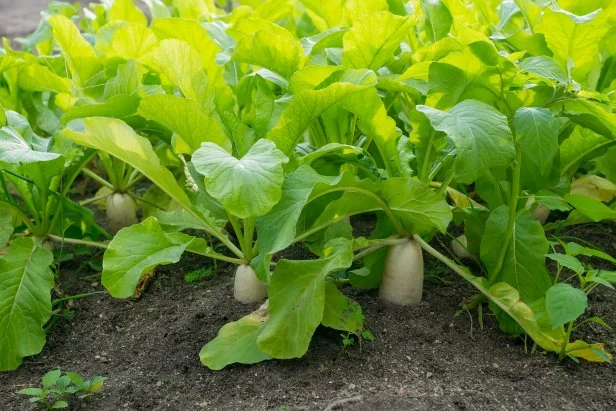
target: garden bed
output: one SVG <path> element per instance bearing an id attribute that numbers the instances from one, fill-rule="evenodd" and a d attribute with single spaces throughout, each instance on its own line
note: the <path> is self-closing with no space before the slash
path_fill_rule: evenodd
<path id="1" fill-rule="evenodd" d="M 343 348 L 340 333 L 320 327 L 305 357 L 297 360 L 269 361 L 253 366 L 234 365 L 217 372 L 210 371 L 199 362 L 199 349 L 216 335 L 221 326 L 246 314 L 256 307 L 241 305 L 232 299 L 232 266 L 219 265 L 213 277 L 190 284 L 182 280 L 185 274 L 209 262 L 198 258 L 185 258 L 180 264 L 161 268 L 141 299 L 134 301 L 117 300 L 107 296 L 97 296 L 75 302 L 73 320 L 62 319 L 48 334 L 48 343 L 41 355 L 29 359 L 15 372 L 0 374 L 0 410 L 29 409 L 25 400 L 14 393 L 25 386 L 37 384 L 42 374 L 51 369 L 81 372 L 85 376 L 104 375 L 109 377 L 102 392 L 92 397 L 85 408 L 96 410 L 288 409 L 348 409 L 355 410 L 398 409 L 609 409 L 616 406 L 616 375 L 614 366 L 566 361 L 559 364 L 555 355 L 526 354 L 523 341 L 510 338 L 498 330 L 498 325 L 491 315 L 484 314 L 485 328 L 479 329 L 476 311 L 455 316 L 461 301 L 475 295 L 474 289 L 432 260 L 427 260 L 428 279 L 422 304 L 415 307 L 396 307 L 380 302 L 374 292 L 350 291 L 364 309 L 368 329 L 375 335 L 375 342 Z M 613 226 L 590 225 L 569 234 L 592 242 L 612 255 L 616 255 L 616 231 Z M 609 290 L 603 289 L 590 296 L 590 315 L 599 315 L 609 324 L 616 325 L 616 312 Z M 77 274 L 65 269 L 61 285 L 68 294 L 92 291 L 92 280 L 79 280 L 93 273 Z M 616 334 L 595 325 L 582 327 L 584 340 L 605 342 L 608 351 L 616 352 Z M 533 345 L 529 338 L 527 350 Z"/>

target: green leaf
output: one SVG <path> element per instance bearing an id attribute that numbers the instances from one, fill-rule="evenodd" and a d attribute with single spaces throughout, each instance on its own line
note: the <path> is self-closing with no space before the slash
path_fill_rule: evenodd
<path id="1" fill-rule="evenodd" d="M 469 184 L 475 181 L 488 170 L 492 168 L 509 166 L 515 157 L 515 152 L 512 134 L 505 116 L 490 106 L 475 100 L 466 100 L 453 107 L 448 113 L 426 106 L 417 106 L 417 110 L 423 113 L 430 121 L 434 129 L 445 132 L 452 141 L 456 147 L 457 153 L 456 169 L 457 177 L 460 182 Z"/>
<path id="2" fill-rule="evenodd" d="M 578 259 L 573 256 L 562 254 L 552 253 L 545 256 L 552 260 L 557 262 L 562 267 L 568 268 L 578 274 L 582 274 L 585 270 L 584 266 Z"/>
<path id="3" fill-rule="evenodd" d="M 250 64 L 266 68 L 288 79 L 292 74 L 300 69 L 303 63 L 303 56 L 304 52 L 302 47 L 298 40 L 289 32 L 285 29 L 266 20 L 249 19 L 238 22 L 242 27 L 235 27 L 236 30 L 246 30 L 247 26 L 259 27 L 255 32 L 251 30 L 238 40 L 233 53 L 233 59 L 236 61 Z"/>
<path id="4" fill-rule="evenodd" d="M 53 160 L 59 158 L 60 154 L 34 150 L 23 138 L 17 131 L 9 127 L 4 127 L 0 129 L 0 162 L 10 163 L 10 164 L 43 162 Z"/>
<path id="5" fill-rule="evenodd" d="M 447 203 L 443 196 L 423 183 L 416 179 L 396 178 L 387 179 L 383 186 L 383 197 L 396 216 L 399 218 L 408 233 L 426 233 L 437 229 L 443 233 L 445 232 L 452 218 L 451 208 Z"/>
<path id="6" fill-rule="evenodd" d="M 132 128 L 120 120 L 95 117 L 79 121 L 73 121 L 69 123 L 67 128 L 62 131 L 63 135 L 81 145 L 103 151 L 121 160 L 135 168 L 147 177 L 168 195 L 188 210 L 192 209 L 192 205 L 188 197 L 171 172 L 163 166 L 153 149 L 149 140 L 136 134 Z"/>
<path id="7" fill-rule="evenodd" d="M 73 372 L 66 372 L 65 374 L 71 382 L 77 386 L 77 387 L 81 387 L 84 385 L 84 381 L 80 374 Z"/>
<path id="8" fill-rule="evenodd" d="M 607 179 L 611 181 L 616 181 L 616 146 L 611 148 L 602 156 L 595 161 L 597 171 L 606 176 Z"/>
<path id="9" fill-rule="evenodd" d="M 177 18 L 165 18 L 153 21 L 151 28 L 157 35 L 161 39 L 167 39 L 172 38 L 180 40 L 186 43 L 200 55 L 201 63 L 207 75 L 208 82 L 211 83 L 215 90 L 215 95 L 216 105 L 220 113 L 224 113 L 228 111 L 233 111 L 234 107 L 234 96 L 230 86 L 225 83 L 224 74 L 224 67 L 217 65 L 216 60 L 217 54 L 223 51 L 208 34 L 205 28 L 198 21 L 194 21 Z"/>
<path id="10" fill-rule="evenodd" d="M 398 218 L 407 233 L 428 233 L 437 229 L 444 233 L 452 217 L 451 209 L 443 197 L 417 179 L 397 178 L 392 178 L 377 184 L 370 181 L 361 181 L 346 183 L 335 189 L 346 191 L 340 198 L 328 204 L 310 229 L 321 226 L 326 226 L 347 217 L 357 214 L 368 212 L 383 211 L 385 205 L 390 208 L 394 216 Z"/>
<path id="11" fill-rule="evenodd" d="M 155 33 L 144 25 L 140 24 L 124 24 L 113 32 L 110 42 L 101 42 L 97 37 L 97 49 L 108 58 L 117 57 L 127 60 L 139 60 L 155 49 L 158 45 L 159 41 Z"/>
<path id="12" fill-rule="evenodd" d="M 32 387 L 30 388 L 26 388 L 21 390 L 17 392 L 19 394 L 31 396 L 40 396 L 43 394 L 43 390 L 39 388 Z"/>
<path id="13" fill-rule="evenodd" d="M 569 84 L 569 80 L 564 68 L 555 60 L 548 56 L 539 56 L 535 57 L 531 57 L 527 58 L 520 63 L 519 66 L 522 70 L 535 75 L 555 81 L 561 84 Z"/>
<path id="14" fill-rule="evenodd" d="M 376 77 L 373 72 L 362 70 L 349 70 L 341 77 L 339 81 L 321 89 L 315 90 L 306 90 L 299 93 L 295 96 L 290 104 L 283 112 L 278 124 L 268 133 L 267 138 L 273 141 L 280 150 L 289 156 L 311 123 L 317 119 L 324 111 L 338 103 L 355 94 L 360 93 L 377 84 Z"/>
<path id="15" fill-rule="evenodd" d="M 65 16 L 57 14 L 49 18 L 48 22 L 52 26 L 54 37 L 57 42 L 72 73 L 72 80 L 76 83 L 77 87 L 81 87 L 102 68 L 93 48 L 82 36 L 75 24 Z"/>
<path id="16" fill-rule="evenodd" d="M 22 362 L 23 357 L 37 354 L 41 351 L 45 343 L 45 333 L 43 326 L 51 316 L 51 291 L 54 281 L 53 274 L 49 267 L 53 260 L 52 254 L 44 248 L 39 247 L 34 239 L 23 237 L 13 241 L 7 254 L 0 258 L 0 370 L 5 371 L 16 369 Z"/>
<path id="17" fill-rule="evenodd" d="M 328 48 L 343 48 L 343 36 L 348 30 L 348 28 L 337 27 L 320 33 L 313 36 L 300 39 L 300 42 L 304 50 L 305 55 L 310 55 Z"/>
<path id="18" fill-rule="evenodd" d="M 477 41 L 458 51 L 458 42 L 449 42 L 443 39 L 443 45 L 449 53 L 442 59 L 440 53 L 429 57 L 440 60 L 430 63 L 428 75 L 429 94 L 424 105 L 440 109 L 447 109 L 464 100 L 472 99 L 497 106 L 500 100 L 502 91 L 507 89 L 516 73 L 514 65 L 500 54 L 494 45 L 486 41 Z"/>
<path id="19" fill-rule="evenodd" d="M 54 92 L 59 93 L 66 92 L 70 92 L 71 86 L 69 79 L 59 76 L 47 67 L 37 64 L 30 64 L 20 70 L 18 82 L 19 87 L 25 90 L 40 92 Z"/>
<path id="20" fill-rule="evenodd" d="M 214 84 L 208 80 L 207 74 L 203 67 L 199 53 L 192 48 L 185 42 L 174 39 L 166 39 L 159 42 L 159 46 L 142 59 L 144 63 L 160 72 L 166 80 L 179 89 L 183 96 L 189 99 L 195 100 L 199 108 L 205 111 L 209 115 L 215 107 L 214 94 Z"/>
<path id="21" fill-rule="evenodd" d="M 296 236 L 297 226 L 301 213 L 314 189 L 319 183 L 329 187 L 340 181 L 340 176 L 333 177 L 320 175 L 308 165 L 304 165 L 286 176 L 282 188 L 282 195 L 280 201 L 265 215 L 257 219 L 256 228 L 259 240 L 259 255 L 250 263 L 256 272 L 265 279 L 265 273 L 269 271 L 269 264 L 272 254 L 282 250 L 291 244 Z"/>
<path id="22" fill-rule="evenodd" d="M 573 64 L 572 76 L 576 81 L 588 83 L 587 77 L 600 57 L 599 48 L 601 41 L 609 31 L 610 27 L 605 20 L 605 13 L 601 14 L 599 10 L 589 15 L 581 17 L 575 16 L 563 10 L 556 10 L 546 7 L 540 22 L 537 26 L 535 31 L 544 35 L 548 46 L 554 54 L 554 59 L 564 67 L 568 67 L 570 60 Z"/>
<path id="23" fill-rule="evenodd" d="M 610 107 L 606 106 L 594 101 L 577 99 L 567 100 L 562 103 L 562 110 L 566 116 L 574 122 L 612 140 L 616 140 L 616 113 L 612 112 Z"/>
<path id="24" fill-rule="evenodd" d="M 137 23 L 141 25 L 147 26 L 147 19 L 143 13 L 133 4 L 132 0 L 115 0 L 112 5 L 108 12 L 108 22 L 119 21 L 123 21 Z"/>
<path id="25" fill-rule="evenodd" d="M 421 0 L 421 5 L 425 18 L 425 30 L 429 41 L 433 43 L 447 36 L 453 22 L 453 18 L 447 6 L 440 0 Z"/>
<path id="26" fill-rule="evenodd" d="M 358 334 L 364 329 L 364 318 L 361 307 L 358 303 L 347 297 L 339 290 L 333 282 L 327 282 L 325 288 L 325 303 L 323 315 L 321 322 L 322 325 L 338 330 Z"/>
<path id="27" fill-rule="evenodd" d="M 42 379 L 42 383 L 43 387 L 47 388 L 51 387 L 57 383 L 60 378 L 62 374 L 61 370 L 57 369 L 59 370 L 52 370 L 43 375 Z"/>
<path id="28" fill-rule="evenodd" d="M 374 13 L 361 15 L 354 23 L 351 29 L 343 35 L 343 53 L 342 64 L 347 67 L 359 69 L 363 68 L 376 71 L 393 59 L 395 52 L 400 46 L 401 42 L 408 34 L 413 21 L 409 18 L 395 15 L 386 10 Z"/>
<path id="29" fill-rule="evenodd" d="M 14 215 L 12 211 L 4 204 L 0 203 L 0 249 L 4 248 L 8 243 L 12 235 L 14 230 L 13 223 Z"/>
<path id="30" fill-rule="evenodd" d="M 73 106 L 66 112 L 62 118 L 63 123 L 67 123 L 73 120 L 88 117 L 105 117 L 123 119 L 135 115 L 137 111 L 140 101 L 137 96 L 119 95 L 115 95 L 107 99 L 104 103 L 96 104 L 89 104 L 78 106 Z"/>
<path id="31" fill-rule="evenodd" d="M 267 309 L 260 309 L 237 321 L 224 325 L 220 330 L 216 338 L 211 341 L 203 347 L 199 355 L 202 363 L 212 370 L 219 370 L 230 364 L 236 363 L 247 364 L 254 364 L 271 358 L 270 356 L 261 351 L 257 345 L 257 338 L 267 318 Z"/>
<path id="32" fill-rule="evenodd" d="M 219 120 L 211 116 L 207 116 L 198 106 L 196 101 L 172 95 L 151 95 L 142 99 L 138 110 L 139 115 L 149 120 L 155 121 L 170 129 L 175 133 L 172 143 L 175 152 L 179 154 L 193 154 L 203 142 L 211 142 L 221 147 L 227 151 L 231 151 L 231 142 L 225 134 L 222 125 Z"/>
<path id="33" fill-rule="evenodd" d="M 592 248 L 584 247 L 576 243 L 568 242 L 565 247 L 568 254 L 573 256 L 582 255 L 590 257 L 597 257 L 616 264 L 616 259 L 608 254 L 599 250 Z"/>
<path id="34" fill-rule="evenodd" d="M 174 7 L 177 11 L 180 17 L 200 21 L 206 19 L 209 17 L 215 15 L 216 11 L 214 0 L 174 0 L 173 3 Z"/>
<path id="35" fill-rule="evenodd" d="M 523 301 L 530 303 L 544 297 L 547 290 L 553 284 L 545 266 L 545 256 L 550 248 L 542 227 L 540 223 L 534 220 L 529 212 L 524 211 L 517 216 L 511 238 L 507 238 L 507 230 L 509 210 L 508 206 L 501 206 L 494 210 L 487 220 L 484 234 L 481 243 L 480 255 L 488 270 L 489 283 L 494 284 L 502 282 L 509 284 L 518 290 Z M 503 264 L 500 272 L 495 272 L 503 246 L 507 247 Z"/>
<path id="36" fill-rule="evenodd" d="M 258 141 L 240 160 L 236 159 L 220 147 L 212 143 L 203 143 L 199 149 L 193 154 L 192 161 L 197 171 L 205 177 L 205 185 L 207 192 L 221 203 L 226 210 L 235 216 L 240 218 L 257 217 L 266 214 L 281 199 L 284 176 L 282 164 L 289 160 L 271 141 L 262 139 Z"/>
<path id="37" fill-rule="evenodd" d="M 516 137 L 522 152 L 521 181 L 522 187 L 536 192 L 542 188 L 558 183 L 560 172 L 558 164 L 560 123 L 547 109 L 524 107 L 517 110 L 514 117 L 514 126 Z"/>
<path id="38" fill-rule="evenodd" d="M 113 297 L 120 298 L 128 298 L 133 295 L 142 275 L 157 266 L 175 263 L 179 261 L 185 250 L 195 243 L 203 241 L 182 233 L 165 233 L 155 218 L 148 218 L 142 222 L 122 230 L 116 235 L 109 245 L 104 256 L 102 277 L 101 282 Z"/>
<path id="39" fill-rule="evenodd" d="M 333 271 L 347 268 L 351 265 L 353 256 L 352 247 L 352 241 L 345 239 L 335 239 L 326 245 L 323 258 L 318 260 L 298 261 L 282 260 L 278 262 L 269 286 L 268 293 L 270 300 L 270 316 L 257 339 L 258 348 L 275 358 L 284 359 L 301 357 L 307 352 L 312 335 L 322 320 L 324 311 L 326 278 L 329 273 Z"/>
<path id="40" fill-rule="evenodd" d="M 599 201 L 593 198 L 576 194 L 565 194 L 564 199 L 581 213 L 595 222 L 611 219 L 616 219 L 616 211 Z"/>
<path id="41" fill-rule="evenodd" d="M 563 325 L 575 320 L 584 313 L 587 307 L 587 296 L 583 291 L 568 284 L 562 283 L 553 286 L 547 291 L 545 304 L 547 313 L 552 323 L 553 330 Z"/>
<path id="42" fill-rule="evenodd" d="M 57 401 L 52 404 L 51 409 L 61 409 L 68 408 L 68 403 L 65 401 Z"/>
<path id="43" fill-rule="evenodd" d="M 603 153 L 613 142 L 608 138 L 596 133 L 591 130 L 577 126 L 573 131 L 569 137 L 561 143 L 560 149 L 561 165 L 562 163 L 561 172 L 563 175 L 572 176 L 580 167 L 584 165 L 590 160 Z"/>

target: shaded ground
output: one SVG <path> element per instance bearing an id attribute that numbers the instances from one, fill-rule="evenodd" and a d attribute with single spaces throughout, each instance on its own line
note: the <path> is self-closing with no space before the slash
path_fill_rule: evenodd
<path id="1" fill-rule="evenodd" d="M 184 282 L 183 275 L 207 263 L 199 258 L 189 258 L 176 265 L 161 269 L 141 300 L 132 302 L 97 296 L 75 303 L 73 320 L 62 319 L 49 334 L 49 343 L 41 355 L 28 359 L 17 372 L 0 374 L 0 410 L 29 410 L 27 403 L 13 393 L 25 385 L 36 383 L 44 372 L 57 367 L 91 376 L 100 374 L 109 377 L 104 390 L 85 408 L 96 410 L 162 410 L 323 409 L 341 399 L 345 400 L 338 409 L 361 410 L 388 409 L 515 409 L 603 410 L 616 408 L 616 370 L 614 366 L 567 362 L 559 363 L 553 355 L 526 354 L 523 341 L 510 339 L 499 331 L 492 317 L 485 314 L 486 327 L 480 331 L 475 312 L 455 317 L 459 302 L 475 293 L 471 288 L 431 260 L 427 261 L 428 274 L 438 276 L 427 282 L 424 302 L 418 307 L 393 307 L 380 302 L 374 293 L 348 290 L 364 308 L 368 327 L 377 339 L 372 343 L 343 350 L 338 332 L 319 328 L 307 356 L 298 360 L 272 361 L 252 366 L 234 366 L 213 373 L 199 363 L 198 353 L 203 345 L 214 337 L 221 326 L 257 308 L 239 305 L 232 299 L 231 266 L 219 266 L 214 277 L 191 284 Z M 616 231 L 613 226 L 594 226 L 571 234 L 598 242 L 604 250 L 616 256 Z M 602 290 L 591 298 L 591 313 L 616 326 L 616 311 L 613 303 L 614 293 Z M 609 351 L 616 352 L 616 335 L 593 324 L 576 337 L 606 342 Z M 62 288 L 73 293 L 92 290 L 92 280 L 74 272 L 62 280 Z"/>

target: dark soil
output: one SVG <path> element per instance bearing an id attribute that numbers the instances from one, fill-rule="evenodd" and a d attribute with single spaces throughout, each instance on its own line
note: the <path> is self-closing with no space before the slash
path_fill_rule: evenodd
<path id="1" fill-rule="evenodd" d="M 426 285 L 424 303 L 415 307 L 395 307 L 379 301 L 374 292 L 347 290 L 364 307 L 368 328 L 375 334 L 375 341 L 343 350 L 339 333 L 323 328 L 318 330 L 307 355 L 302 359 L 267 362 L 252 366 L 235 365 L 218 372 L 212 372 L 200 364 L 198 354 L 202 346 L 216 336 L 221 326 L 250 312 L 257 307 L 240 305 L 232 299 L 231 266 L 219 265 L 213 277 L 189 285 L 183 279 L 184 274 L 209 263 L 198 258 L 186 258 L 179 264 L 162 268 L 139 301 L 116 300 L 107 296 L 97 296 L 75 302 L 72 320 L 61 319 L 48 334 L 48 343 L 42 354 L 27 360 L 18 371 L 0 375 L 0 410 L 30 410 L 26 401 L 14 393 L 25 386 L 36 385 L 45 371 L 57 368 L 81 373 L 85 376 L 104 375 L 109 378 L 103 390 L 81 407 L 94 410 L 161 410 L 326 409 L 372 410 L 383 409 L 584 409 L 603 410 L 616 408 L 616 369 L 612 366 L 566 361 L 560 364 L 553 354 L 526 354 L 524 341 L 511 339 L 499 331 L 491 315 L 484 314 L 485 328 L 479 330 L 476 312 L 456 314 L 461 301 L 474 295 L 473 289 L 432 260 L 427 260 L 428 274 L 433 275 Z M 571 233 L 594 242 L 612 255 L 616 255 L 616 227 L 596 225 Z M 616 326 L 613 291 L 600 290 L 591 298 L 591 313 Z M 61 282 L 62 290 L 70 294 L 100 289 L 73 269 L 66 269 Z M 610 351 L 616 352 L 616 334 L 591 324 L 577 337 L 604 342 Z"/>

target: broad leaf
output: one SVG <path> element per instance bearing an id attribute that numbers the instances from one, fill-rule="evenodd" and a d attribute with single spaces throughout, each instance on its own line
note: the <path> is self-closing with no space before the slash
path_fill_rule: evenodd
<path id="1" fill-rule="evenodd" d="M 585 270 L 583 264 L 575 257 L 570 255 L 554 253 L 550 253 L 545 256 L 550 259 L 557 262 L 561 266 L 569 269 L 573 271 L 578 274 L 582 274 Z"/>
<path id="2" fill-rule="evenodd" d="M 583 291 L 568 284 L 562 283 L 553 286 L 547 291 L 545 304 L 547 313 L 552 323 L 553 330 L 563 325 L 575 320 L 584 313 L 587 307 L 587 296 Z"/>
<path id="3" fill-rule="evenodd" d="M 4 204 L 0 203 L 0 249 L 4 248 L 8 243 L 12 235 L 14 230 L 13 223 L 14 216 L 11 210 Z M 5 194 L 1 191 L 0 189 L 0 193 Z"/>
<path id="4" fill-rule="evenodd" d="M 505 116 L 490 106 L 475 100 L 466 100 L 458 104 L 447 113 L 427 106 L 417 106 L 417 109 L 428 117 L 434 129 L 445 132 L 455 145 L 457 152 L 456 170 L 458 181 L 469 184 L 475 181 L 488 170 L 492 168 L 509 166 L 515 157 L 515 151 L 513 143 L 513 137 Z"/>
<path id="5" fill-rule="evenodd" d="M 114 237 L 105 253 L 101 281 L 110 294 L 117 298 L 129 298 L 134 294 L 139 281 L 144 274 L 157 266 L 175 263 L 179 261 L 184 251 L 192 245 L 196 247 L 201 245 L 205 248 L 203 241 L 191 236 L 180 233 L 165 233 L 155 218 L 149 218 L 138 224 L 123 229 Z"/>
<path id="6" fill-rule="evenodd" d="M 344 295 L 333 282 L 327 282 L 325 289 L 325 303 L 323 317 L 321 321 L 322 325 L 338 330 L 356 334 L 360 333 L 364 326 L 364 318 L 361 307 L 358 303 Z"/>
<path id="7" fill-rule="evenodd" d="M 288 79 L 295 72 L 300 69 L 303 63 L 303 48 L 297 39 L 289 32 L 283 28 L 267 21 L 263 20 L 244 20 L 238 23 L 244 26 L 240 30 L 249 24 L 253 24 L 260 29 L 256 31 L 248 33 L 238 40 L 233 53 L 233 59 L 240 62 L 247 63 L 266 68 Z"/>
<path id="8" fill-rule="evenodd" d="M 444 198 L 416 179 L 392 178 L 377 184 L 369 181 L 361 181 L 346 183 L 334 190 L 346 191 L 340 198 L 331 202 L 323 211 L 310 229 L 328 225 L 352 215 L 369 212 L 384 211 L 384 207 L 388 207 L 401 223 L 407 233 L 428 233 L 437 229 L 443 233 L 451 220 L 451 210 Z"/>
<path id="9" fill-rule="evenodd" d="M 8 253 L 0 258 L 0 371 L 14 370 L 21 364 L 23 357 L 40 353 L 45 343 L 45 332 L 42 328 L 51 316 L 51 289 L 53 288 L 54 278 L 49 266 L 54 261 L 51 253 L 38 245 L 36 239 L 21 237 L 12 243 Z"/>
<path id="10" fill-rule="evenodd" d="M 257 217 L 266 214 L 281 199 L 284 176 L 282 165 L 289 160 L 271 141 L 262 139 L 257 142 L 248 152 L 245 156 L 238 160 L 216 144 L 210 143 L 203 143 L 199 149 L 193 154 L 192 161 L 197 171 L 205 177 L 205 186 L 208 193 L 220 202 L 227 211 L 239 218 Z"/>
<path id="11" fill-rule="evenodd" d="M 128 60 L 139 60 L 155 49 L 158 44 L 158 39 L 153 31 L 141 24 L 126 24 L 114 31 L 110 42 L 101 44 L 98 40 L 96 46 L 107 57 L 119 57 Z"/>
<path id="12" fill-rule="evenodd" d="M 616 219 L 616 210 L 610 208 L 601 202 L 592 198 L 583 195 L 571 194 L 566 194 L 564 198 L 567 202 L 573 206 L 581 213 L 585 216 L 596 222 L 609 219 Z"/>
<path id="13" fill-rule="evenodd" d="M 203 67 L 199 53 L 192 48 L 186 43 L 182 41 L 173 39 L 165 39 L 160 42 L 158 47 L 142 58 L 142 61 L 149 66 L 155 68 L 163 75 L 166 80 L 179 89 L 183 96 L 196 101 L 199 108 L 210 114 L 215 105 L 214 98 L 214 86 L 213 82 L 209 81 L 206 72 Z"/>
<path id="14" fill-rule="evenodd" d="M 257 345 L 257 338 L 268 315 L 267 308 L 262 307 L 258 310 L 244 317 L 237 321 L 226 324 L 220 330 L 216 338 L 211 341 L 203 347 L 200 353 L 201 362 L 209 368 L 213 370 L 219 370 L 230 364 L 236 363 L 247 364 L 254 364 L 271 358 L 270 356 L 261 351 Z"/>
<path id="15" fill-rule="evenodd" d="M 507 238 L 508 206 L 501 206 L 493 211 L 487 221 L 485 230 L 481 243 L 481 259 L 486 265 L 490 284 L 504 282 L 509 284 L 518 290 L 523 301 L 530 303 L 544 297 L 547 290 L 551 286 L 552 281 L 545 267 L 545 259 L 549 246 L 541 224 L 533 219 L 530 213 L 524 211 L 517 216 L 511 237 Z M 499 272 L 497 272 L 499 260 L 504 247 L 506 247 L 502 266 Z"/>
<path id="16" fill-rule="evenodd" d="M 452 218 L 451 207 L 448 205 L 443 196 L 438 193 L 416 179 L 393 178 L 386 181 L 383 185 L 383 197 L 388 205 L 400 220 L 409 234 L 414 233 L 423 233 L 430 232 L 436 229 L 444 233 Z"/>
<path id="17" fill-rule="evenodd" d="M 421 0 L 421 5 L 425 18 L 426 33 L 429 41 L 435 42 L 447 36 L 453 22 L 452 16 L 446 5 L 440 0 Z"/>
<path id="18" fill-rule="evenodd" d="M 216 64 L 216 55 L 223 50 L 208 35 L 205 28 L 199 22 L 184 19 L 174 18 L 155 19 L 150 28 L 162 39 L 174 38 L 185 42 L 198 53 L 201 59 L 201 63 L 207 75 L 208 80 L 215 89 L 216 92 L 214 96 L 219 113 L 224 113 L 227 111 L 233 111 L 234 101 L 233 92 L 229 86 L 225 83 L 224 74 L 224 68 Z"/>
<path id="19" fill-rule="evenodd" d="M 287 155 L 291 153 L 310 124 L 320 116 L 322 112 L 351 96 L 364 91 L 370 87 L 376 85 L 376 76 L 371 72 L 363 70 L 350 70 L 337 82 L 319 90 L 305 90 L 296 95 L 289 106 L 285 109 L 277 125 L 268 133 L 267 138 L 275 142 L 278 148 Z"/>
<path id="20" fill-rule="evenodd" d="M 170 129 L 175 133 L 172 143 L 175 152 L 179 154 L 191 154 L 200 147 L 202 142 L 211 142 L 223 148 L 227 151 L 231 151 L 231 143 L 225 134 L 222 125 L 219 120 L 203 112 L 197 105 L 196 101 L 172 95 L 151 95 L 142 99 L 138 111 L 139 115 L 147 119 L 157 122 Z"/>
<path id="21" fill-rule="evenodd" d="M 147 20 L 144 14 L 133 4 L 132 0 L 115 0 L 112 5 L 108 12 L 108 20 L 112 22 L 117 20 L 130 22 L 137 23 L 141 25 L 147 25 Z"/>
<path id="22" fill-rule="evenodd" d="M 606 151 L 614 142 L 607 137 L 596 133 L 591 130 L 577 126 L 573 131 L 569 137 L 561 144 L 560 148 L 561 164 L 561 174 L 571 176 L 582 166 L 588 161 Z"/>
<path id="23" fill-rule="evenodd" d="M 558 166 L 558 155 L 559 151 L 558 138 L 560 130 L 560 123 L 548 110 L 540 108 L 521 108 L 515 113 L 514 121 L 515 134 L 522 153 L 521 177 L 522 187 L 535 191 L 557 184 L 560 175 L 560 170 Z"/>
<path id="24" fill-rule="evenodd" d="M 344 42 L 342 64 L 350 68 L 363 68 L 376 71 L 393 59 L 395 51 L 400 47 L 400 43 L 408 34 L 413 21 L 406 17 L 397 16 L 387 11 L 382 11 L 375 13 L 362 15 L 354 22 L 353 27 L 344 35 L 343 44 Z"/>
<path id="25" fill-rule="evenodd" d="M 30 144 L 25 141 L 22 136 L 18 134 L 15 130 L 9 127 L 4 127 L 0 129 L 0 162 L 10 163 L 14 164 L 19 163 L 31 163 L 48 161 L 56 159 L 60 157 L 59 154 L 33 150 Z"/>
<path id="26" fill-rule="evenodd" d="M 561 105 L 563 111 L 569 119 L 578 124 L 612 140 L 616 140 L 616 113 L 612 112 L 610 107 L 593 101 L 580 99 L 565 100 Z"/>
<path id="27" fill-rule="evenodd" d="M 529 73 L 555 81 L 562 84 L 569 84 L 568 76 L 562 66 L 554 59 L 548 56 L 538 56 L 536 57 L 530 57 L 522 61 L 519 65 L 521 69 Z"/>
<path id="28" fill-rule="evenodd" d="M 573 66 L 573 78 L 579 82 L 587 82 L 587 76 L 599 58 L 599 44 L 608 31 L 610 26 L 605 22 L 604 15 L 598 11 L 586 16 L 581 17 L 575 16 L 563 10 L 555 10 L 546 8 L 540 22 L 537 26 L 536 31 L 543 34 L 549 47 L 554 54 L 554 58 L 565 68 L 572 62 Z"/>
<path id="29" fill-rule="evenodd" d="M 88 80 L 102 68 L 93 48 L 82 36 L 75 24 L 71 20 L 64 16 L 59 14 L 49 18 L 48 22 L 52 27 L 55 40 L 57 41 L 70 69 L 72 73 L 72 79 L 78 87 L 82 87 Z"/>
<path id="30" fill-rule="evenodd" d="M 256 228 L 259 240 L 259 255 L 250 263 L 256 272 L 264 279 L 269 271 L 269 264 L 272 254 L 282 250 L 291 244 L 296 236 L 297 230 L 297 224 L 301 214 L 313 191 L 318 184 L 329 186 L 336 184 L 340 180 L 339 176 L 333 177 L 320 175 L 309 166 L 305 165 L 286 176 L 282 189 L 282 196 L 279 202 L 265 215 L 257 219 Z"/>
<path id="31" fill-rule="evenodd" d="M 282 260 L 278 262 L 269 286 L 268 293 L 270 300 L 270 316 L 257 339 L 258 348 L 275 358 L 284 359 L 302 357 L 306 352 L 313 334 L 323 318 L 325 299 L 326 276 L 331 272 L 351 266 L 353 254 L 351 241 L 346 239 L 336 239 L 326 245 L 323 258 L 318 260 L 298 261 Z"/>

